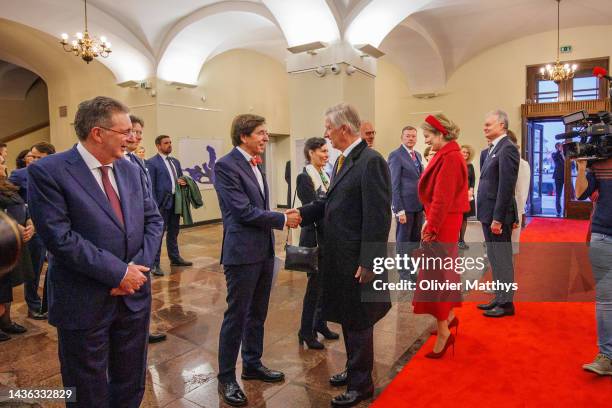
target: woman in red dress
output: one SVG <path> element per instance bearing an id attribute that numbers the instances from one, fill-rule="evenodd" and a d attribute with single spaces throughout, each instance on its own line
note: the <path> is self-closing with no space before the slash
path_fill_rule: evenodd
<path id="1" fill-rule="evenodd" d="M 428 116 L 421 126 L 424 132 L 425 142 L 435 153 L 422 176 L 418 188 L 419 198 L 425 207 L 426 221 L 422 231 L 422 240 L 425 248 L 431 249 L 425 251 L 425 256 L 456 259 L 458 253 L 457 245 L 464 212 L 469 211 L 467 166 L 459 145 L 455 140 L 459 137 L 459 127 L 442 114 Z M 426 354 L 428 358 L 441 358 L 449 346 L 453 345 L 455 340 L 448 327 L 458 325 L 458 318 L 450 319 L 453 307 L 461 307 L 461 291 L 450 289 L 431 289 L 420 285 L 435 282 L 442 284 L 457 284 L 461 282 L 460 275 L 452 268 L 440 268 L 431 267 L 420 269 L 414 300 L 414 314 L 430 314 L 436 318 L 438 329 L 437 339 L 432 352 Z"/>

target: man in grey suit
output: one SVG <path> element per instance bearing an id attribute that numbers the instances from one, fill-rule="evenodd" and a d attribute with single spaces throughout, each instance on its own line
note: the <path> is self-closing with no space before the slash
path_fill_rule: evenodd
<path id="1" fill-rule="evenodd" d="M 490 143 L 487 155 L 482 165 L 477 196 L 477 218 L 482 224 L 487 250 L 487 254 L 491 265 L 493 280 L 500 283 L 510 284 L 514 282 L 514 273 L 511 238 L 513 226 L 518 220 L 514 195 L 518 174 L 520 156 L 517 148 L 507 136 L 508 124 L 508 115 L 499 109 L 488 114 L 485 121 L 484 130 L 485 136 Z M 501 317 L 514 315 L 514 308 L 513 301 L 514 291 L 497 290 L 495 298 L 491 302 L 477 306 L 484 311 L 485 317 Z"/>
<path id="2" fill-rule="evenodd" d="M 396 235 L 396 247 L 398 255 L 410 255 L 413 250 L 417 248 L 421 239 L 421 231 L 423 223 L 423 207 L 418 197 L 418 185 L 423 169 L 421 154 L 414 149 L 417 139 L 417 129 L 411 126 L 407 126 L 402 129 L 401 138 L 401 146 L 389 154 L 388 161 L 391 176 L 392 194 L 392 210 L 397 220 Z M 404 280 L 415 280 L 415 271 L 407 270 L 399 270 L 400 278 Z"/>

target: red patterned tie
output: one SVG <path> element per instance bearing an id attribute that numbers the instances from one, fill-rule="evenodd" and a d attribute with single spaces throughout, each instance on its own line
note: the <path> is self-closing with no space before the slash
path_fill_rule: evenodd
<path id="1" fill-rule="evenodd" d="M 413 161 L 416 161 L 416 154 L 415 156 L 414 150 L 410 150 L 410 155 Z"/>
<path id="2" fill-rule="evenodd" d="M 100 169 L 102 176 L 102 183 L 106 194 L 108 198 L 112 208 L 115 214 L 123 227 L 124 224 L 124 220 L 120 202 L 119 198 L 110 181 L 108 172 L 111 166 L 101 166 Z"/>

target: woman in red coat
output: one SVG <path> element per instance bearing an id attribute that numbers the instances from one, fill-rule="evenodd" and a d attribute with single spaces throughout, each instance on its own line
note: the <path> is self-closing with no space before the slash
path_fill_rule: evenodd
<path id="1" fill-rule="evenodd" d="M 419 198 L 425 207 L 426 221 L 421 234 L 425 249 L 425 256 L 456 259 L 457 255 L 457 245 L 464 212 L 469 211 L 467 167 L 459 146 L 456 141 L 460 128 L 442 114 L 428 116 L 422 126 L 424 132 L 425 142 L 435 153 L 422 176 L 418 188 Z M 452 268 L 427 267 L 421 269 L 413 303 L 415 314 L 431 314 L 437 319 L 438 335 L 432 352 L 428 353 L 425 357 L 438 358 L 443 356 L 447 348 L 454 344 L 454 337 L 448 328 L 459 324 L 457 318 L 449 320 L 453 308 L 461 306 L 461 291 L 451 289 L 431 289 L 421 285 L 434 282 L 445 284 L 457 284 L 461 282 L 460 275 Z"/>

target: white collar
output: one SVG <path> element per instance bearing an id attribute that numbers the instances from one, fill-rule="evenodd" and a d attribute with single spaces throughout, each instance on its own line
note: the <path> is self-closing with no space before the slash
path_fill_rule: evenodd
<path id="1" fill-rule="evenodd" d="M 414 149 L 410 149 L 402 143 L 401 146 L 403 147 L 410 153 L 414 152 Z"/>
<path id="2" fill-rule="evenodd" d="M 342 154 L 345 158 L 347 158 L 352 150 L 358 145 L 362 142 L 362 140 L 361 138 L 357 138 L 354 142 L 343 151 Z"/>
<path id="3" fill-rule="evenodd" d="M 98 159 L 89 152 L 81 142 L 79 142 L 76 147 L 79 153 L 83 159 L 90 170 L 97 169 L 103 166 Z M 107 164 L 109 167 L 113 168 L 113 163 Z"/>
<path id="4" fill-rule="evenodd" d="M 505 132 L 503 135 L 499 136 L 491 142 L 492 149 L 492 151 L 499 142 L 503 138 L 507 136 L 507 135 Z"/>
<path id="5" fill-rule="evenodd" d="M 243 156 L 249 163 L 253 157 L 254 156 L 252 156 L 239 146 L 236 146 L 236 148 Z"/>
<path id="6" fill-rule="evenodd" d="M 158 155 L 164 160 L 168 160 L 166 159 L 170 156 L 168 155 L 166 155 L 162 153 L 158 152 Z"/>

